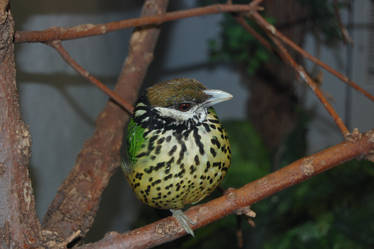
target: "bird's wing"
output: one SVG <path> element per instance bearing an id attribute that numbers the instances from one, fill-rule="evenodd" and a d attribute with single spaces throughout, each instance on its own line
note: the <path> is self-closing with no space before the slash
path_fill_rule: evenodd
<path id="1" fill-rule="evenodd" d="M 131 164 L 135 164 L 137 160 L 136 156 L 141 148 L 141 147 L 144 142 L 144 128 L 137 124 L 135 122 L 133 119 L 131 119 L 128 126 L 128 133 L 127 138 L 128 148 L 128 152 L 129 160 Z"/>

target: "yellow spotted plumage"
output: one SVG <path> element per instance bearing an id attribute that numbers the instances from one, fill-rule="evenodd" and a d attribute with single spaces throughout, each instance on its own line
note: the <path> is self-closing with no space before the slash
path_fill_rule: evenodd
<path id="1" fill-rule="evenodd" d="M 172 134 L 176 132 L 170 130 L 160 134 L 159 130 L 154 130 L 147 133 L 147 128 L 145 131 L 146 135 L 143 146 L 136 155 L 140 155 L 132 169 L 127 176 L 132 187 L 138 198 L 148 205 L 156 208 L 169 209 L 178 209 L 182 208 L 187 204 L 198 202 L 207 196 L 219 185 L 226 173 L 230 165 L 231 154 L 229 142 L 226 133 L 213 110 L 210 108 L 207 117 L 207 122 L 203 125 L 199 125 L 189 131 L 185 131 L 180 134 Z M 149 153 L 149 148 L 152 148 Z"/>
<path id="2" fill-rule="evenodd" d="M 211 193 L 221 182 L 230 166 L 231 154 L 228 137 L 214 110 L 211 106 L 217 103 L 230 99 L 231 95 L 219 90 L 208 90 L 198 81 L 191 79 L 181 78 L 160 83 L 148 89 L 146 93 L 137 103 L 128 131 L 128 153 L 129 161 L 122 165 L 126 176 L 137 197 L 146 204 L 152 207 L 163 209 L 181 209 L 187 205 L 199 202 Z M 183 214 L 173 212 L 183 227 L 193 235 L 193 231 L 187 226 Z"/>

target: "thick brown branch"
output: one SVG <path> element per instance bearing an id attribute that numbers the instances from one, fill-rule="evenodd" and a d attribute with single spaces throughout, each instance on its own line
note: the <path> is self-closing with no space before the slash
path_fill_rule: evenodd
<path id="1" fill-rule="evenodd" d="M 28 169 L 30 154 L 31 139 L 29 131 L 21 118 L 18 93 L 16 86 L 16 74 L 14 58 L 14 46 L 13 42 L 14 24 L 10 11 L 6 9 L 6 1 L 1 1 L 0 4 L 0 109 L 0 126 L 1 130 L 0 135 L 0 248 L 36 248 L 41 241 L 41 229 L 39 221 L 36 215 L 34 196 Z"/>
<path id="2" fill-rule="evenodd" d="M 374 152 L 374 129 L 358 138 L 355 142 L 344 142 L 315 154 L 301 159 L 275 172 L 248 184 L 236 190 L 231 191 L 225 195 L 204 204 L 195 206 L 184 212 L 192 220 L 197 223 L 192 227 L 196 229 L 230 214 L 236 210 L 253 204 L 286 188 L 306 180 L 311 177 L 336 166 L 348 160 L 358 157 L 367 155 Z M 169 217 L 124 234 L 110 233 L 102 240 L 95 243 L 84 245 L 79 249 L 104 249 L 127 248 L 150 248 L 178 238 L 186 234 L 184 230 L 179 226 L 173 217 Z"/>
<path id="3" fill-rule="evenodd" d="M 261 26 L 266 27 L 271 30 L 272 35 L 276 36 L 278 38 L 290 47 L 298 52 L 304 57 L 310 60 L 323 68 L 338 78 L 342 81 L 355 89 L 371 100 L 374 101 L 374 96 L 369 93 L 358 85 L 358 84 L 351 80 L 346 76 L 339 72 L 335 70 L 331 67 L 312 55 L 303 49 L 291 40 L 276 29 L 263 18 L 259 15 L 256 15 L 256 20 Z"/>
<path id="4" fill-rule="evenodd" d="M 87 79 L 105 93 L 113 100 L 119 104 L 127 111 L 128 111 L 131 115 L 133 111 L 133 106 L 120 97 L 117 93 L 113 91 L 93 76 L 73 59 L 67 51 L 65 50 L 60 41 L 55 41 L 47 43 L 56 50 L 66 62 L 68 64 L 82 76 Z"/>
<path id="5" fill-rule="evenodd" d="M 253 12 L 251 16 L 252 16 L 257 23 L 267 32 L 274 43 L 277 47 L 280 53 L 281 58 L 287 63 L 291 65 L 299 75 L 307 84 L 310 87 L 321 102 L 327 111 L 332 117 L 334 121 L 337 125 L 341 131 L 344 137 L 350 134 L 349 130 L 347 128 L 344 123 L 330 103 L 329 103 L 319 87 L 311 78 L 303 67 L 296 62 L 284 47 L 282 44 L 274 34 L 276 31 L 275 27 L 267 22 L 257 12 Z"/>
<path id="6" fill-rule="evenodd" d="M 226 12 L 246 12 L 257 9 L 257 5 L 241 5 L 219 4 L 187 10 L 176 11 L 163 14 L 139 18 L 135 18 L 102 24 L 92 25 L 94 24 L 84 24 L 68 28 L 57 27 L 53 27 L 46 30 L 38 31 L 17 31 L 15 35 L 15 43 L 26 42 L 43 42 L 57 40 L 62 40 L 75 39 L 90 36 L 107 34 L 106 33 L 122 29 L 133 27 L 137 27 L 151 25 L 158 25 L 170 21 L 197 16 L 221 13 Z"/>
<path id="7" fill-rule="evenodd" d="M 114 171 L 120 165 L 120 148 L 122 143 L 124 127 L 129 119 L 128 115 L 123 109 L 111 102 L 109 102 L 98 118 L 95 133 L 85 144 L 77 159 L 76 165 L 60 187 L 56 196 L 49 208 L 43 222 L 43 228 L 55 232 L 59 235 L 60 242 L 63 242 L 73 234 L 78 234 L 82 237 L 86 234 L 92 223 L 99 205 L 100 197 Z M 129 54 L 123 67 L 121 75 L 114 90 L 124 99 L 133 104 L 137 98 L 137 94 L 147 70 L 147 69 L 153 58 L 153 52 L 159 33 L 159 28 L 152 27 L 135 30 L 131 38 Z M 166 11 L 168 0 L 147 0 L 144 5 L 141 16 L 160 15 Z"/>

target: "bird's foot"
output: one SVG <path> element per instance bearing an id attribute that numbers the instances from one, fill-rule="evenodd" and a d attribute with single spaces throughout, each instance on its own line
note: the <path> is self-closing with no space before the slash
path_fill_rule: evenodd
<path id="1" fill-rule="evenodd" d="M 193 221 L 184 214 L 182 210 L 178 209 L 170 209 L 171 213 L 172 211 L 172 216 L 175 217 L 179 224 L 183 227 L 186 232 L 194 237 L 194 233 L 192 229 L 189 224 L 194 225 L 197 223 Z"/>
<path id="2" fill-rule="evenodd" d="M 250 206 L 245 206 L 247 207 L 240 208 L 235 211 L 236 214 L 239 215 L 244 215 L 248 217 L 249 218 L 254 218 L 256 217 L 256 213 L 252 210 L 251 210 Z"/>

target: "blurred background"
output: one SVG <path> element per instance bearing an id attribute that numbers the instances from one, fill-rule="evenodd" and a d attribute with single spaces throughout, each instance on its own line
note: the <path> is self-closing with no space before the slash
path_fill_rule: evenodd
<path id="1" fill-rule="evenodd" d="M 224 122 L 231 138 L 233 157 L 233 163 L 222 187 L 239 187 L 301 157 L 318 151 L 342 141 L 341 133 L 317 99 L 292 70 L 264 48 L 238 25 L 230 15 L 219 14 L 186 19 L 163 24 L 154 59 L 144 82 L 147 86 L 162 80 L 178 77 L 197 78 L 209 88 L 221 89 L 233 93 L 234 99 L 215 107 L 219 116 Z M 353 161 L 273 196 L 251 207 L 257 212 L 256 227 L 250 226 L 245 218 L 232 215 L 196 231 L 196 238 L 186 237 L 163 246 L 189 248 L 374 248 L 374 180 L 374 165 L 364 161 Z M 54 50 L 41 43 L 16 45 L 17 81 L 20 91 L 23 118 L 30 127 L 32 138 L 31 172 L 36 195 L 38 216 L 43 217 L 59 186 L 70 171 L 83 144 L 93 133 L 95 119 L 108 100 L 107 96 L 82 78 L 65 63 Z M 369 92 L 374 94 L 374 2 L 369 0 L 352 1 L 264 0 L 264 16 L 285 34 L 308 51 L 340 72 L 348 76 Z M 13 1 L 12 8 L 18 30 L 39 30 L 54 26 L 71 26 L 84 23 L 101 23 L 139 16 L 143 1 L 92 0 L 62 1 L 35 0 L 31 1 Z M 135 198 L 119 169 L 104 194 L 100 210 L 87 240 L 94 241 L 102 238 L 105 233 L 112 230 L 123 232 L 158 219 L 168 214 L 143 206 Z M 64 46 L 80 64 L 110 87 L 114 85 L 126 55 L 131 28 L 105 35 L 64 42 Z M 347 87 L 333 76 L 292 53 L 318 83 L 350 130 L 357 128 L 363 132 L 374 127 L 374 105 L 359 93 Z M 168 11 L 192 8 L 219 1 L 181 1 L 170 1 Z M 353 40 L 353 45 L 344 42 L 336 12 L 340 12 L 340 18 Z M 249 1 L 232 1 L 237 4 Z"/>

